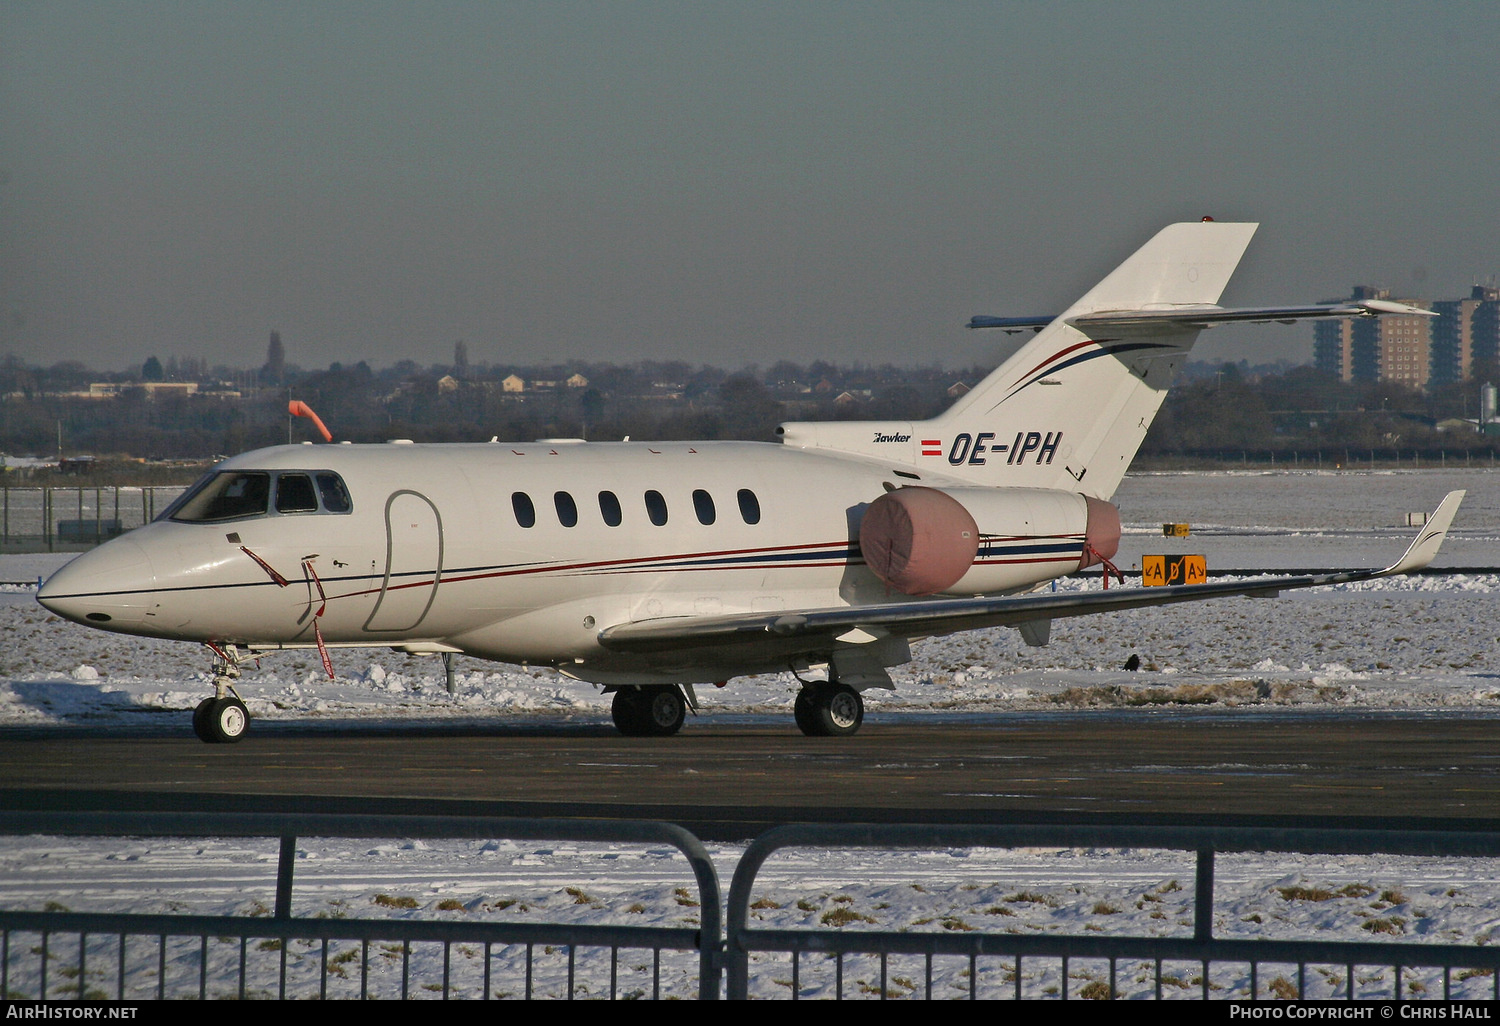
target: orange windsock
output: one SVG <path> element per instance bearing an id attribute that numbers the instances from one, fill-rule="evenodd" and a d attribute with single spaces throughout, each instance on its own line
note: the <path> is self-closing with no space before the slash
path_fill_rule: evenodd
<path id="1" fill-rule="evenodd" d="M 291 400 L 288 405 L 289 412 L 292 416 L 310 419 L 315 426 L 325 442 L 332 442 L 332 435 L 318 416 L 308 405 L 299 400 Z"/>

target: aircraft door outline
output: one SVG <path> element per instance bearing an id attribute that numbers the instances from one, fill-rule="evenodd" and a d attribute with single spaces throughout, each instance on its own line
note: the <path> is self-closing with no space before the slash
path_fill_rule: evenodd
<path id="1" fill-rule="evenodd" d="M 386 502 L 385 519 L 387 537 L 385 573 L 376 603 L 362 629 L 371 633 L 411 631 L 425 619 L 432 606 L 441 580 L 444 552 L 444 536 L 441 513 L 431 499 L 416 490 L 400 489 L 391 493 Z M 418 578 L 430 576 L 425 602 L 421 601 Z M 399 580 L 393 590 L 392 577 L 402 578 L 412 574 L 412 580 Z M 435 548 L 435 563 L 423 557 Z M 401 515 L 393 519 L 393 511 Z"/>

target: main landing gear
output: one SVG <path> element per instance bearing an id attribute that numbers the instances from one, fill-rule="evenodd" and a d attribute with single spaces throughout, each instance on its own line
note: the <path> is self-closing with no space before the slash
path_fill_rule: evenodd
<path id="1" fill-rule="evenodd" d="M 835 682 L 805 682 L 795 701 L 794 714 L 797 725 L 806 736 L 840 737 L 852 735 L 858 731 L 863 719 L 863 701 L 858 691 L 846 684 Z"/>
<path id="2" fill-rule="evenodd" d="M 683 724 L 689 703 L 679 685 L 652 685 L 639 687 L 625 686 L 613 691 L 612 716 L 617 729 L 626 736 L 661 737 L 675 735 Z"/>
<path id="3" fill-rule="evenodd" d="M 192 721 L 195 734 L 206 743 L 236 743 L 245 735 L 250 722 L 250 716 L 244 703 L 235 691 L 232 681 L 239 677 L 238 661 L 231 655 L 234 649 L 224 650 L 210 644 L 214 658 L 213 665 L 215 696 L 204 700 L 195 708 Z"/>

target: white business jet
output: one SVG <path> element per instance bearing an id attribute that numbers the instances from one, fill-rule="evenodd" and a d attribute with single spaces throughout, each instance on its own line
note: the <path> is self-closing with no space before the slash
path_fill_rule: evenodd
<path id="1" fill-rule="evenodd" d="M 693 685 L 788 669 L 802 682 L 795 719 L 807 735 L 849 735 L 862 724 L 864 690 L 894 687 L 887 669 L 909 661 L 912 641 L 970 629 L 1011 625 L 1031 644 L 1045 644 L 1054 618 L 1231 595 L 1255 595 L 1405 572 L 1427 565 L 1440 545 L 1462 493 L 1449 494 L 1402 559 L 1383 570 L 1158 588 L 1107 588 L 1120 535 L 1119 511 L 1109 502 L 1200 329 L 1227 322 L 1426 313 L 1390 302 L 1229 310 L 1215 305 L 1257 226 L 1205 221 L 1167 226 L 1063 314 L 1042 318 L 976 318 L 971 325 L 1037 333 L 946 413 L 925 422 L 787 423 L 779 443 L 689 442 L 289 445 L 250 452 L 222 462 L 152 523 L 76 558 L 44 583 L 38 601 L 70 621 L 111 631 L 201 643 L 212 651 L 216 690 L 194 712 L 194 729 L 205 742 L 236 742 L 250 721 L 234 685 L 241 662 L 273 649 L 317 649 L 331 678 L 333 649 L 367 646 L 548 666 L 612 692 L 614 722 L 626 735 L 672 735 L 697 703 Z M 1040 584 L 1098 564 L 1106 569 L 1103 591 L 1039 592 Z"/>

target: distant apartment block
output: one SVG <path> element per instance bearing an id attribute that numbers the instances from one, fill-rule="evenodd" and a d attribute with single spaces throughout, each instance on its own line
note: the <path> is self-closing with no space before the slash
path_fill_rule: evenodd
<path id="1" fill-rule="evenodd" d="M 1314 324 L 1314 366 L 1349 382 L 1395 381 L 1416 389 L 1452 384 L 1474 376 L 1478 368 L 1492 368 L 1500 359 L 1500 289 L 1475 285 L 1469 298 L 1435 301 L 1392 297 L 1390 290 L 1371 286 L 1356 286 L 1348 300 L 1389 299 L 1434 311 L 1438 316 L 1389 317 L 1319 321 Z"/>
<path id="2" fill-rule="evenodd" d="M 1431 307 L 1439 316 L 1433 319 L 1432 378 L 1433 384 L 1447 384 L 1465 380 L 1475 376 L 1477 366 L 1485 368 L 1484 373 L 1493 373 L 1494 366 L 1500 363 L 1500 288 L 1475 285 L 1467 298 L 1434 302 Z"/>

